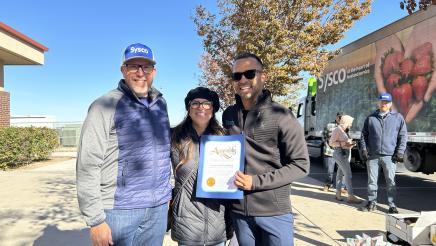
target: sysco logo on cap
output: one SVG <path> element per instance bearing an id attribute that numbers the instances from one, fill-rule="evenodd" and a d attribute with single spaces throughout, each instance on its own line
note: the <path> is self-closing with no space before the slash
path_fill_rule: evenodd
<path id="1" fill-rule="evenodd" d="M 144 53 L 148 54 L 149 53 L 148 49 L 144 48 L 139 48 L 131 47 L 130 50 L 130 52 L 135 53 Z"/>

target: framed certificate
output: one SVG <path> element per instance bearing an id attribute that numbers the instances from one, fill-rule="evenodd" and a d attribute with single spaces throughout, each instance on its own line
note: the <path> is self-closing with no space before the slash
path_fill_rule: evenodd
<path id="1" fill-rule="evenodd" d="M 245 150 L 244 145 L 245 141 L 243 133 L 238 135 L 220 136 L 205 135 L 201 136 L 200 143 L 200 156 L 196 192 L 196 197 L 209 198 L 232 199 L 243 199 L 243 191 L 237 188 L 234 183 L 236 170 L 243 171 L 244 165 Z"/>

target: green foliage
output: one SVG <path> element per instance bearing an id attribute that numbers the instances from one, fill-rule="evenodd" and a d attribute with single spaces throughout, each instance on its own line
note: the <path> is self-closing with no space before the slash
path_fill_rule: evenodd
<path id="1" fill-rule="evenodd" d="M 10 127 L 8 128 L 0 128 L 0 169 L 13 168 L 30 163 L 33 161 L 48 159 L 51 153 L 58 145 L 58 138 L 57 133 L 54 129 L 44 128 L 27 127 L 25 128 Z"/>

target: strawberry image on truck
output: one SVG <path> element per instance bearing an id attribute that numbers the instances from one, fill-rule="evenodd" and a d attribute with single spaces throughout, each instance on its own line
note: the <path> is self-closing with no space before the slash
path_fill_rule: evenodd
<path id="1" fill-rule="evenodd" d="M 436 85 L 436 6 L 432 6 L 426 11 L 420 11 L 408 16 L 343 47 L 339 55 L 329 62 L 321 77 L 310 80 L 307 97 L 301 100 L 296 116 L 304 127 L 307 140 L 309 147 L 322 148 L 322 139 L 323 131 L 327 123 L 334 121 L 336 112 L 342 111 L 355 118 L 350 134 L 351 138 L 359 140 L 364 121 L 369 114 L 377 109 L 377 97 L 379 93 L 388 92 L 393 96 L 393 110 L 401 113 L 406 121 L 408 132 L 408 140 L 404 163 L 405 167 L 411 171 L 429 174 L 436 172 L 436 97 L 435 93 Z M 357 164 L 364 164 L 360 160 L 360 153 L 358 146 L 352 151 L 352 161 Z"/>

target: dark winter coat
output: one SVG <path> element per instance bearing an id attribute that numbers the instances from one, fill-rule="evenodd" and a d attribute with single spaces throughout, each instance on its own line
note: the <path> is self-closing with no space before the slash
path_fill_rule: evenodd
<path id="1" fill-rule="evenodd" d="M 231 238 L 233 232 L 231 228 L 231 221 L 226 212 L 225 201 L 216 199 L 196 198 L 195 194 L 196 192 L 195 187 L 196 185 L 199 155 L 198 138 L 195 145 L 192 159 L 179 166 L 175 172 L 175 184 L 173 202 L 174 200 L 173 212 L 172 210 L 174 220 L 171 229 L 171 238 L 181 244 L 188 245 L 214 245 L 225 241 Z M 173 170 L 180 161 L 178 151 L 172 147 L 171 156 Z M 184 150 L 186 157 L 188 148 L 186 144 Z M 181 187 L 184 182 L 188 182 L 182 188 Z"/>
<path id="2" fill-rule="evenodd" d="M 245 134 L 245 168 L 244 173 L 253 176 L 252 190 L 244 192 L 244 198 L 240 200 L 232 200 L 232 212 L 248 216 L 272 216 L 286 214 L 291 212 L 290 195 L 290 184 L 294 181 L 308 175 L 310 165 L 306 143 L 303 130 L 290 110 L 277 103 L 273 102 L 269 91 L 264 90 L 259 97 L 256 104 L 248 112 L 244 123 L 243 118 L 243 106 L 240 97 L 236 95 L 236 104 L 229 107 L 223 112 L 223 126 L 232 134 Z"/>
<path id="3" fill-rule="evenodd" d="M 383 117 L 379 115 L 379 110 L 377 110 L 366 118 L 362 131 L 361 142 L 361 147 L 362 151 L 367 151 L 369 157 L 374 157 L 379 155 L 384 156 L 392 156 L 395 154 L 404 154 L 407 142 L 407 128 L 403 116 L 399 113 L 390 111 Z"/>

